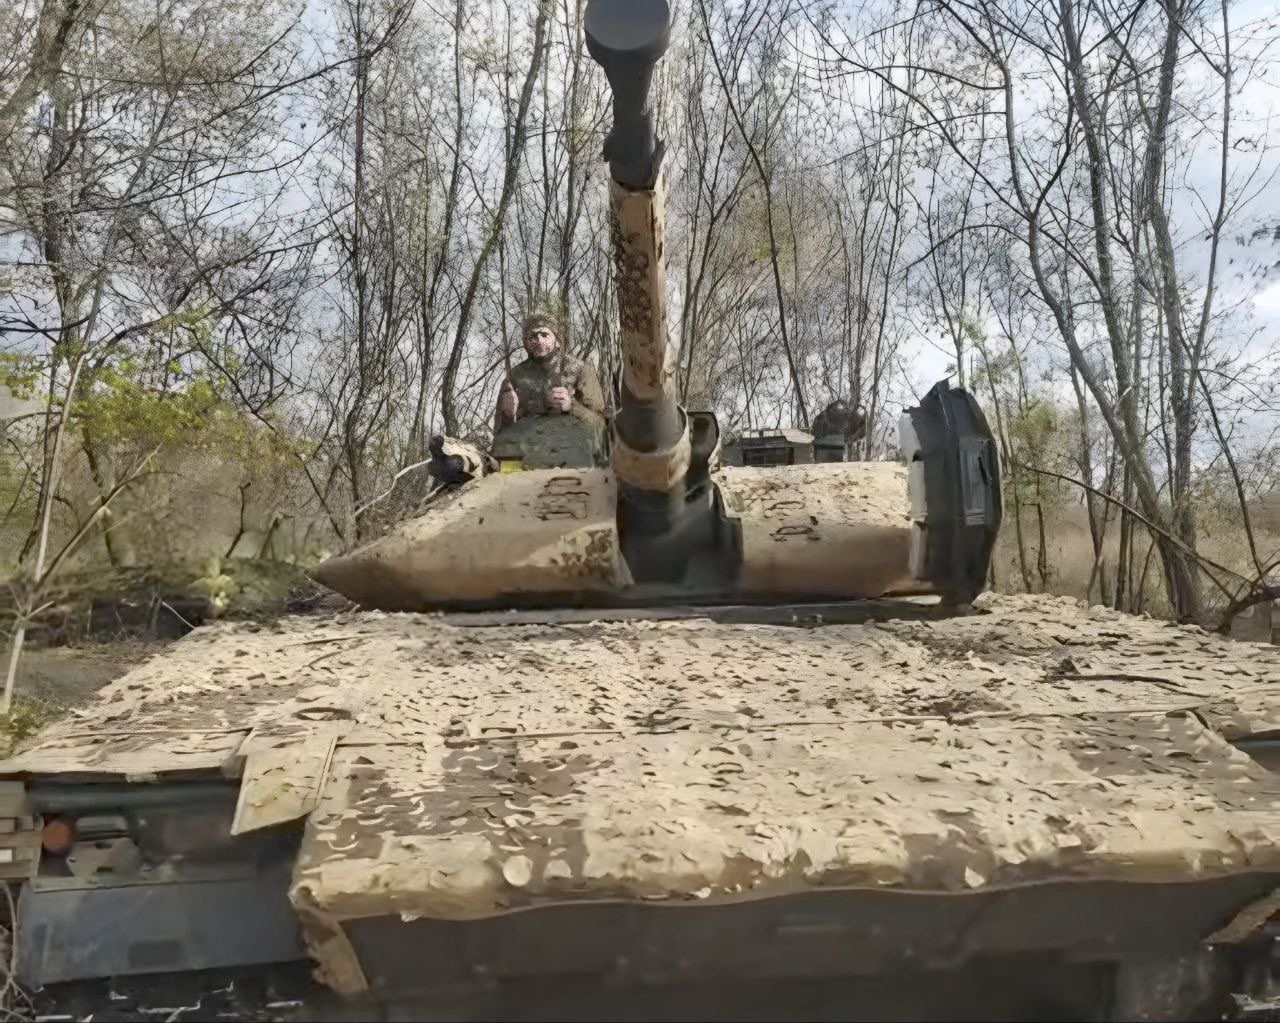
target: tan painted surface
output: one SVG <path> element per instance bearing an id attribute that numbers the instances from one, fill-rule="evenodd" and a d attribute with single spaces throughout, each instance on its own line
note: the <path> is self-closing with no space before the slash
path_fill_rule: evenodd
<path id="1" fill-rule="evenodd" d="M 906 468 L 893 462 L 854 462 L 770 467 L 726 467 L 714 475 L 730 513 L 742 520 L 743 564 L 740 591 L 747 595 L 864 598 L 911 586 L 908 568 L 910 526 Z"/>
<path id="2" fill-rule="evenodd" d="M 239 751 L 244 760 L 239 797 L 231 829 L 234 835 L 302 818 L 315 808 L 330 771 L 337 741 L 349 731 L 349 723 L 341 717 L 337 720 L 316 719 L 314 710 L 310 719 L 257 726 L 245 739 Z"/>
<path id="3" fill-rule="evenodd" d="M 612 591 L 630 582 L 618 546 L 613 475 L 602 469 L 548 469 L 486 476 L 471 482 L 432 506 L 426 514 L 402 521 L 386 536 L 347 555 L 327 561 L 314 573 L 320 581 L 358 603 L 392 609 L 420 609 L 450 601 L 491 600 L 506 595 Z"/>
<path id="4" fill-rule="evenodd" d="M 673 397 L 676 354 L 667 330 L 667 289 L 664 256 L 664 183 L 660 176 L 653 190 L 631 189 L 611 180 L 610 195 L 615 281 L 618 296 L 619 340 L 625 389 L 642 402 Z M 647 452 L 630 449 L 619 435 L 614 437 L 612 463 L 619 480 L 648 491 L 666 492 L 687 473 L 690 460 L 690 442 L 687 428 L 670 448 Z"/>
<path id="5" fill-rule="evenodd" d="M 624 384 L 639 400 L 654 400 L 673 389 L 675 354 L 667 333 L 666 298 L 667 290 L 663 239 L 664 181 L 660 178 L 652 191 L 630 189 L 611 180 L 610 189 L 615 267 L 620 323 L 619 347 L 622 354 Z"/>
<path id="6" fill-rule="evenodd" d="M 687 620 L 462 628 L 443 616 L 370 613 L 204 628 L 106 688 L 78 719 L 48 729 L 0 774 L 160 775 L 196 764 L 246 771 L 245 805 L 276 819 L 311 808 L 293 893 L 319 956 L 339 987 L 362 983 L 333 920 L 382 912 L 463 919 L 551 901 L 612 898 L 689 902 L 753 897 L 823 886 L 895 886 L 944 891 L 1063 878 L 1175 881 L 1280 867 L 1280 781 L 1225 740 L 1280 729 L 1280 650 L 1053 598 L 986 595 L 970 617 L 797 628 Z M 293 771 L 269 757 L 281 741 L 301 751 Z M 332 753 L 317 793 L 316 769 Z"/>
<path id="7" fill-rule="evenodd" d="M 442 678 L 413 703 L 432 706 L 431 723 L 403 746 L 346 747 L 311 827 L 297 885 L 338 917 L 385 912 L 452 917 L 482 915 L 545 900 L 599 897 L 697 899 L 756 896 L 818 885 L 895 885 L 946 890 L 1065 876 L 1164 881 L 1280 866 L 1280 779 L 1266 773 L 1195 716 L 1231 729 L 1242 708 L 1258 729 L 1280 725 L 1280 657 L 1194 633 L 1049 599 L 991 598 L 989 614 L 937 623 L 907 622 L 801 630 L 688 622 L 506 630 L 501 640 L 458 633 L 432 655 Z"/>
<path id="8" fill-rule="evenodd" d="M 687 423 L 679 439 L 671 448 L 650 452 L 641 452 L 629 447 L 617 432 L 612 436 L 611 467 L 619 479 L 642 489 L 666 494 L 688 474 L 691 458 L 690 434 Z"/>

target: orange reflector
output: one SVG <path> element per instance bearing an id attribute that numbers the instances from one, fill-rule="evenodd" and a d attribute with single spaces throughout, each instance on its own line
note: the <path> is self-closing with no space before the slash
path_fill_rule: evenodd
<path id="1" fill-rule="evenodd" d="M 45 851 L 52 855 L 62 855 L 68 852 L 75 844 L 76 836 L 73 824 L 62 818 L 52 818 L 46 822 L 42 830 L 42 844 Z"/>

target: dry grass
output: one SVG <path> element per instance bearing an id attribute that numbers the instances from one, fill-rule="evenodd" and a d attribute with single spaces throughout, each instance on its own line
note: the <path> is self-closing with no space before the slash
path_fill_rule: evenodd
<path id="1" fill-rule="evenodd" d="M 11 1021 L 29 1021 L 36 1018 L 33 1002 L 28 994 L 17 981 L 13 970 L 17 952 L 16 931 L 13 925 L 17 915 L 17 908 L 11 885 L 4 884 L 3 921 L 0 925 L 0 1001 L 0 1023 Z"/>
<path id="2" fill-rule="evenodd" d="M 1022 508 L 1022 523 L 1028 568 L 1034 589 L 1098 601 L 1102 598 L 1096 582 L 1091 593 L 1086 593 L 1094 557 L 1086 510 L 1082 504 L 1072 504 L 1045 509 L 1045 527 L 1048 569 L 1048 582 L 1042 585 L 1037 569 L 1039 529 L 1034 508 Z M 1252 578 L 1254 574 L 1243 530 L 1237 522 L 1215 521 L 1203 525 L 1198 549 L 1209 558 Z M 1016 529 L 1012 509 L 1008 507 L 994 556 L 997 590 L 1017 593 L 1024 589 L 1018 562 Z M 1170 605 L 1164 591 L 1158 556 L 1153 553 L 1147 579 L 1144 609 L 1155 615 L 1169 615 Z M 1275 522 L 1261 515 L 1255 521 L 1255 535 L 1264 557 L 1280 551 L 1280 514 Z M 1117 524 L 1110 524 L 1103 546 L 1104 570 L 1108 578 L 1108 593 L 1113 582 L 1119 542 Z M 1212 613 L 1225 604 L 1221 594 L 1209 583 L 1204 589 L 1208 613 Z M 1150 539 L 1140 530 L 1138 542 L 1140 557 L 1145 557 Z"/>
<path id="3" fill-rule="evenodd" d="M 48 724 L 64 715 L 67 711 L 64 707 L 33 697 L 18 695 L 14 700 L 12 708 L 8 714 L 0 715 L 0 758 L 9 757 L 21 742 L 35 734 Z"/>

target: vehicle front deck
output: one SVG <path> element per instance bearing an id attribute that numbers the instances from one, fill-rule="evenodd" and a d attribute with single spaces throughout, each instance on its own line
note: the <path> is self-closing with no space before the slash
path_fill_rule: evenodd
<path id="1" fill-rule="evenodd" d="M 877 621 L 839 607 L 457 616 L 362 613 L 203 628 L 111 685 L 82 713 L 45 731 L 0 770 L 41 796 L 74 791 L 81 800 L 112 790 L 220 781 L 230 797 L 221 826 L 248 841 L 304 825 L 289 893 L 328 982 L 349 992 L 392 981 L 395 946 L 457 950 L 473 949 L 472 964 L 539 943 L 511 937 L 532 926 L 594 939 L 544 942 L 543 962 L 568 969 L 571 954 L 617 959 L 621 936 L 643 937 L 653 972 L 685 973 L 718 933 L 742 935 L 741 953 L 765 911 L 770 935 L 744 963 L 779 962 L 777 933 L 800 945 L 819 935 L 850 972 L 861 972 L 849 942 L 904 949 L 907 964 L 981 954 L 1020 932 L 1019 948 L 1132 947 L 1135 927 L 1165 928 L 1161 940 L 1198 942 L 1280 884 L 1280 779 L 1246 753 L 1250 742 L 1280 735 L 1280 650 L 1045 596 L 983 596 L 974 613 L 945 617 L 927 606 L 874 605 Z M 894 942 L 892 921 L 922 914 L 948 919 Z M 1103 907 L 1132 904 L 1128 925 L 1101 924 Z M 1037 938 L 1011 928 L 1003 918 L 1036 920 Z M 425 959 L 414 954 L 398 970 L 406 983 Z M 572 911 L 575 925 L 557 929 L 552 917 Z"/>

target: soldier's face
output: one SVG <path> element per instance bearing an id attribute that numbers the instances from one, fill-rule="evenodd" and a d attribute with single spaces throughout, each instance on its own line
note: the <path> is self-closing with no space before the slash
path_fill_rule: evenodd
<path id="1" fill-rule="evenodd" d="M 527 353 L 534 359 L 542 359 L 551 355 L 556 349 L 558 343 L 556 336 L 549 328 L 539 327 L 528 332 L 524 339 L 524 346 Z"/>

